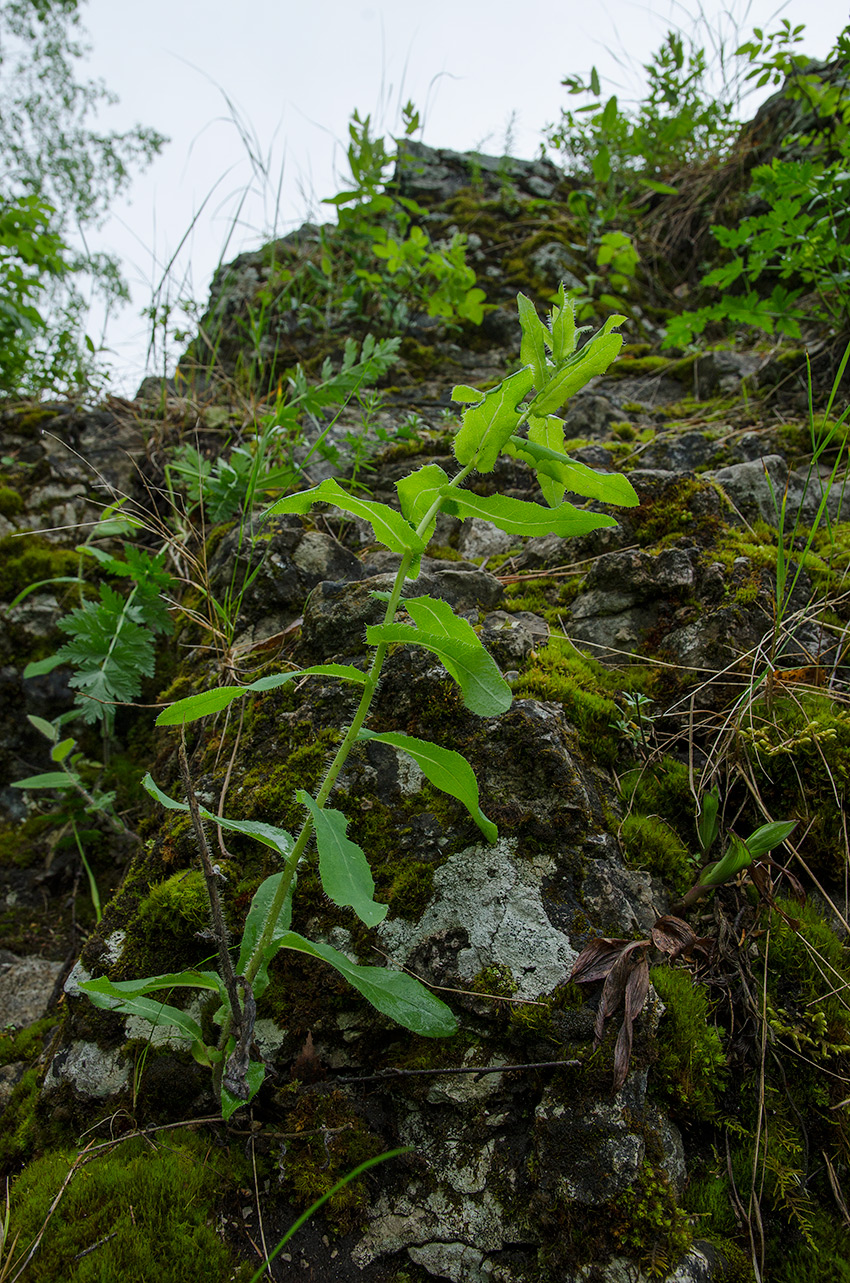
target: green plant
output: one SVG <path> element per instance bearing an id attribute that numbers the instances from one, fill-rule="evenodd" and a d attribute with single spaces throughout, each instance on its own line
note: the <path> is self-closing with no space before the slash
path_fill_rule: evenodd
<path id="1" fill-rule="evenodd" d="M 651 698 L 640 692 L 624 692 L 622 699 L 625 706 L 624 712 L 608 724 L 624 735 L 635 749 L 640 748 L 645 752 L 649 750 L 648 737 L 651 732 L 653 717 L 648 711 L 648 707 L 654 702 Z"/>
<path id="2" fill-rule="evenodd" d="M 440 599 L 404 595 L 407 582 L 417 579 L 422 557 L 441 511 L 458 518 L 481 517 L 509 533 L 571 535 L 614 524 L 610 515 L 577 509 L 562 498 L 567 490 L 605 502 L 634 505 L 638 499 L 626 477 L 598 473 L 563 454 L 564 422 L 553 413 L 594 375 L 603 371 L 618 354 L 623 338 L 611 331 L 623 319 L 615 316 L 578 351 L 574 309 L 563 288 L 546 325 L 526 297 L 518 296 L 523 366 L 486 393 L 465 385 L 454 388 L 454 399 L 467 407 L 452 447 L 460 469 L 452 479 L 438 464 L 428 464 L 396 482 L 401 511 L 349 494 L 333 480 L 276 502 L 267 513 L 305 513 L 322 501 L 369 522 L 378 541 L 401 558 L 393 588 L 378 595 L 386 605 L 383 623 L 367 628 L 367 641 L 375 650 L 367 673 L 352 666 L 328 664 L 259 679 L 248 686 L 225 686 L 177 701 L 157 718 L 158 725 L 184 726 L 221 710 L 250 691 L 269 690 L 311 673 L 332 676 L 360 687 L 361 699 L 315 797 L 301 789 L 295 794 L 306 815 L 297 837 L 266 823 L 217 817 L 197 803 L 182 742 L 178 756 L 187 802 L 172 800 L 147 776 L 144 787 L 167 808 L 190 813 L 204 869 L 219 954 L 220 972 L 186 972 L 117 983 L 104 976 L 82 986 L 95 1004 L 179 1028 L 190 1040 L 196 1060 L 214 1067 L 225 1117 L 258 1091 L 265 1072 L 262 1062 L 250 1058 L 256 1000 L 269 984 L 268 965 L 280 949 L 291 949 L 325 962 L 346 978 L 377 1010 L 421 1035 L 446 1037 L 457 1028 L 452 1012 L 409 974 L 354 963 L 327 944 L 310 941 L 289 929 L 296 872 L 313 835 L 317 841 L 319 873 L 325 892 L 338 907 L 350 907 L 368 928 L 382 922 L 388 907 L 374 900 L 374 883 L 365 852 L 347 837 L 347 817 L 326 805 L 342 768 L 357 742 L 377 740 L 412 758 L 433 786 L 462 802 L 488 842 L 496 841 L 497 829 L 480 808 L 478 783 L 469 763 L 458 753 L 400 733 L 370 731 L 365 724 L 390 646 L 408 643 L 436 654 L 459 687 L 466 707 L 481 717 L 494 717 L 510 708 L 512 692 L 472 627 Z M 283 857 L 283 869 L 263 881 L 250 904 L 234 969 L 202 821 L 256 837 Z M 495 494 L 484 498 L 461 486 L 473 473 L 491 474 L 502 452 L 532 463 L 549 507 Z M 219 1046 L 209 1047 L 196 1020 L 187 1013 L 147 997 L 153 991 L 183 987 L 210 991 L 218 997 Z M 411 622 L 395 622 L 401 608 Z"/>
<path id="3" fill-rule="evenodd" d="M 29 664 L 24 671 L 24 678 L 46 674 L 62 664 L 69 664 L 75 670 L 68 683 L 79 692 L 75 699 L 86 724 L 101 723 L 105 747 L 114 726 L 115 705 L 134 700 L 140 692 L 143 677 L 153 675 L 155 667 L 155 636 L 169 634 L 174 627 L 161 594 L 172 586 L 172 576 L 164 569 L 165 551 L 153 555 L 133 545 L 124 543 L 124 561 L 87 542 L 76 549 L 80 555 L 93 558 L 107 574 L 132 581 L 133 586 L 125 597 L 104 582 L 99 587 L 99 601 L 89 600 L 59 620 L 58 627 L 72 638 L 51 657 Z M 32 584 L 15 599 L 15 604 L 40 585 Z M 102 524 L 98 532 L 107 533 Z"/>
<path id="4" fill-rule="evenodd" d="M 758 867 L 772 863 L 767 857 L 769 852 L 784 842 L 796 826 L 796 821 L 780 822 L 761 824 L 745 840 L 732 833 L 727 834 L 725 851 L 719 860 L 708 863 L 703 867 L 697 880 L 676 907 L 678 911 L 684 911 L 711 890 L 732 880 L 746 870 L 750 870 L 751 876 L 758 877 Z M 720 803 L 718 791 L 712 790 L 703 797 L 701 810 L 697 823 L 697 832 L 701 855 L 705 859 L 720 833 L 718 814 Z"/>
<path id="5" fill-rule="evenodd" d="M 714 225 L 711 230 L 721 249 L 728 252 L 723 263 L 702 277 L 701 286 L 724 291 L 718 301 L 671 318 L 662 347 L 686 345 L 711 322 L 734 328 L 743 325 L 800 338 L 801 323 L 817 321 L 834 333 L 843 330 L 850 318 L 850 253 L 848 249 L 850 188 L 850 98 L 845 79 L 829 81 L 807 66 L 808 59 L 789 50 L 801 40 L 802 25 L 792 29 L 785 19 L 779 31 L 767 36 L 758 28 L 754 39 L 735 51 L 754 64 L 748 76 L 762 84 L 787 78 L 784 94 L 803 103 L 821 124 L 809 136 L 790 135 L 783 140 L 781 153 L 752 172 L 747 204 L 758 209 L 735 226 Z M 830 57 L 848 61 L 848 27 L 840 35 Z"/>
<path id="6" fill-rule="evenodd" d="M 12 782 L 11 787 L 31 792 L 42 790 L 58 791 L 63 797 L 63 804 L 53 813 L 58 823 L 64 821 L 70 824 L 79 855 L 88 880 L 91 898 L 97 921 L 102 917 L 100 896 L 96 880 L 83 845 L 83 834 L 79 800 L 83 802 L 82 815 L 102 816 L 115 833 L 125 833 L 125 827 L 113 808 L 115 793 L 111 791 L 104 792 L 97 781 L 88 785 L 83 777 L 82 771 L 102 773 L 101 765 L 90 761 L 80 752 L 75 752 L 76 742 L 74 737 L 61 737 L 61 727 L 68 714 L 51 723 L 35 715 L 27 715 L 28 721 L 52 744 L 51 759 L 59 769 Z M 69 805 L 68 794 L 77 795 L 77 807 Z"/>
<path id="7" fill-rule="evenodd" d="M 387 181 L 388 171 L 405 157 L 404 139 L 398 139 L 396 152 L 388 151 L 383 138 L 372 138 L 370 117 L 361 118 L 355 110 L 349 125 L 348 160 L 352 186 L 327 199 L 338 211 L 338 226 L 322 228 L 321 276 L 315 276 L 315 265 L 308 264 L 326 298 L 325 322 L 332 297 L 342 316 L 372 320 L 391 333 L 404 332 L 414 311 L 422 311 L 450 322 L 468 321 L 479 325 L 483 317 L 484 292 L 477 287 L 474 270 L 466 263 L 466 236 L 456 232 L 448 242 L 432 243 L 425 228 L 414 220 L 423 219 L 426 211 L 413 200 L 400 196 Z M 419 116 L 411 102 L 403 110 L 406 138 L 419 129 Z"/>
<path id="8" fill-rule="evenodd" d="M 86 52 L 80 40 L 79 0 L 3 0 L 0 9 L 3 80 L 0 95 L 0 306 L 0 392 L 21 394 L 75 386 L 90 373 L 95 344 L 82 338 L 87 304 L 80 283 L 82 273 L 112 305 L 128 295 L 114 258 L 90 252 L 73 244 L 79 233 L 99 221 L 113 197 L 127 186 L 131 165 L 148 163 L 166 140 L 154 131 L 137 127 L 122 134 L 91 128 L 91 118 L 114 97 L 98 82 L 77 80 L 75 64 Z"/>

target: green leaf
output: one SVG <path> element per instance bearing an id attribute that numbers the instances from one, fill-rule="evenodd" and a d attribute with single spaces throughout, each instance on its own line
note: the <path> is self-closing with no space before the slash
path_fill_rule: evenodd
<path id="1" fill-rule="evenodd" d="M 335 969 L 379 1011 L 413 1032 L 426 1037 L 451 1037 L 457 1030 L 457 1022 L 450 1009 L 412 976 L 385 968 L 355 964 L 329 945 L 309 941 L 296 933 L 289 933 L 282 942 L 282 947 L 305 953 L 324 961 Z"/>
<path id="2" fill-rule="evenodd" d="M 11 787 L 22 789 L 38 789 L 42 788 L 65 789 L 74 788 L 74 781 L 65 771 L 51 772 L 37 775 L 18 781 L 12 782 Z"/>
<path id="3" fill-rule="evenodd" d="M 624 317 L 611 317 L 606 324 L 606 329 L 588 342 L 580 352 L 569 358 L 565 367 L 551 379 L 544 390 L 536 395 L 532 403 L 532 412 L 541 417 L 557 410 L 592 378 L 605 372 L 620 351 L 623 343 L 623 335 L 607 333 L 611 324 L 623 323 Z"/>
<path id="4" fill-rule="evenodd" d="M 728 881 L 749 866 L 752 862 L 753 856 L 744 843 L 734 835 L 731 834 L 728 848 L 721 860 L 710 865 L 703 869 L 698 880 L 698 885 L 711 887 L 720 885 Z"/>
<path id="5" fill-rule="evenodd" d="M 772 822 L 759 827 L 746 839 L 746 846 L 754 860 L 759 858 L 785 841 L 796 826 L 796 822 Z"/>
<path id="6" fill-rule="evenodd" d="M 96 1005 L 109 1009 L 114 1001 L 123 1001 L 127 998 L 140 996 L 163 989 L 184 988 L 197 988 L 215 991 L 224 994 L 223 982 L 216 972 L 189 969 L 179 972 L 165 973 L 150 977 L 125 981 L 112 981 L 106 976 L 78 983 L 80 988 L 93 995 L 92 1000 Z"/>
<path id="7" fill-rule="evenodd" d="M 417 628 L 402 624 L 373 625 L 367 628 L 368 644 L 396 643 L 417 645 L 437 655 L 449 673 L 460 686 L 464 702 L 470 710 L 483 717 L 495 716 L 506 711 L 511 705 L 512 693 L 494 661 L 476 637 L 474 644 L 441 634 L 424 632 Z"/>
<path id="8" fill-rule="evenodd" d="M 519 318 L 522 331 L 521 350 L 521 360 L 523 365 L 531 367 L 534 373 L 534 385 L 538 390 L 543 388 L 547 381 L 546 346 L 547 341 L 551 343 L 551 336 L 547 331 L 532 302 L 524 294 L 518 293 L 517 300 Z"/>
<path id="9" fill-rule="evenodd" d="M 203 1035 L 199 1024 L 194 1018 L 179 1009 L 149 998 L 145 995 L 156 990 L 190 987 L 218 992 L 225 1004 L 227 999 L 222 980 L 215 972 L 184 971 L 179 973 L 171 973 L 134 981 L 114 982 L 105 977 L 79 982 L 80 989 L 86 993 L 95 1006 L 127 1015 L 142 1017 L 155 1026 L 174 1026 L 193 1042 L 203 1043 Z"/>
<path id="10" fill-rule="evenodd" d="M 236 975 L 243 975 L 265 926 L 270 909 L 284 875 L 282 871 L 265 879 L 255 893 L 245 923 L 236 970 Z M 257 1000 L 269 985 L 268 965 L 281 946 L 281 941 L 290 928 L 292 912 L 292 883 L 276 922 L 268 946 L 264 953 L 252 986 L 254 996 Z"/>
<path id="11" fill-rule="evenodd" d="M 567 297 L 563 280 L 559 286 L 557 301 L 553 307 L 551 315 L 551 346 L 556 366 L 560 367 L 563 362 L 573 354 L 578 336 L 575 323 L 575 306 L 572 300 Z M 545 384 L 536 390 L 540 391 Z"/>
<path id="12" fill-rule="evenodd" d="M 54 743 L 58 740 L 59 732 L 57 728 L 50 722 L 36 715 L 27 714 L 27 719 L 43 736 Z"/>
<path id="13" fill-rule="evenodd" d="M 455 402 L 462 404 L 475 404 L 480 403 L 483 399 L 485 394 L 480 390 L 469 385 L 456 385 L 453 389 L 451 399 Z"/>
<path id="14" fill-rule="evenodd" d="M 491 472 L 503 446 L 518 426 L 523 414 L 516 409 L 534 385 L 534 371 L 526 366 L 504 380 L 495 388 L 485 394 L 484 399 L 464 412 L 461 426 L 452 443 L 456 459 L 463 465 L 474 463 L 475 468 L 482 473 Z"/>
<path id="15" fill-rule="evenodd" d="M 353 666 L 336 664 L 325 664 L 268 676 L 244 686 L 223 686 L 175 701 L 159 714 L 154 725 L 161 726 L 188 724 L 222 710 L 239 697 L 252 692 L 262 692 L 277 688 L 300 677 L 311 675 L 321 675 L 332 676 L 363 685 L 366 679 L 365 674 Z"/>
<path id="16" fill-rule="evenodd" d="M 184 725 L 221 711 L 236 699 L 247 693 L 247 688 L 240 686 L 223 686 L 178 700 L 171 704 L 158 715 L 155 726 L 163 726 Z"/>
<path id="17" fill-rule="evenodd" d="M 713 790 L 702 797 L 701 812 L 697 825 L 698 838 L 701 851 L 703 855 L 707 854 L 714 842 L 719 832 L 719 824 L 717 818 L 719 806 L 719 796 L 716 790 Z"/>
<path id="18" fill-rule="evenodd" d="M 291 835 L 286 831 L 264 822 L 251 820 L 239 821 L 214 814 L 199 804 L 199 811 L 202 817 L 223 828 L 252 837 L 285 857 L 291 852 L 294 843 Z M 141 781 L 142 785 L 151 796 L 167 809 L 183 812 L 189 812 L 189 803 L 176 801 L 159 789 L 148 772 Z"/>
<path id="19" fill-rule="evenodd" d="M 226 1122 L 238 1108 L 247 1104 L 255 1097 L 264 1080 L 266 1071 L 265 1066 L 262 1062 L 250 1060 L 247 1068 L 246 1077 L 249 1093 L 247 1100 L 234 1095 L 222 1084 L 221 1093 L 222 1117 Z M 231 1039 L 228 1044 L 227 1057 L 231 1054 L 235 1047 L 235 1040 Z"/>
<path id="20" fill-rule="evenodd" d="M 76 669 L 68 683 L 88 696 L 80 701 L 84 720 L 90 724 L 102 719 L 111 725 L 114 714 L 111 704 L 132 702 L 140 693 L 142 676 L 153 676 L 155 664 L 154 639 L 150 631 L 133 620 L 131 598 L 124 599 L 107 584 L 100 584 L 100 602 L 90 601 L 60 619 L 58 626 L 73 638 L 56 653 L 60 662 L 70 662 Z"/>
<path id="21" fill-rule="evenodd" d="M 70 737 L 53 746 L 51 753 L 51 757 L 54 762 L 62 762 L 72 750 L 76 742 L 74 738 Z"/>
<path id="22" fill-rule="evenodd" d="M 501 495 L 482 497 L 466 491 L 453 490 L 444 501 L 444 511 L 459 517 L 477 517 L 492 523 L 505 532 L 530 537 L 554 533 L 565 537 L 583 534 L 591 530 L 618 524 L 615 519 L 609 515 L 581 510 L 568 503 L 562 503 L 555 509 Z"/>
<path id="23" fill-rule="evenodd" d="M 572 459 L 546 444 L 533 439 L 526 440 L 515 435 L 506 445 L 505 452 L 528 463 L 536 470 L 545 496 L 553 507 L 560 503 L 564 490 L 603 502 L 620 506 L 635 506 L 640 502 L 629 479 L 621 474 L 600 472 Z M 544 483 L 544 477 L 553 479 L 558 485 L 549 491 Z M 563 424 L 556 416 L 548 416 L 543 422 Z M 529 437 L 535 423 L 541 421 L 531 415 L 529 422 Z M 557 434 L 551 429 L 547 433 L 551 441 Z"/>
<path id="24" fill-rule="evenodd" d="M 312 797 L 303 789 L 296 792 L 296 799 L 308 809 L 313 819 L 319 855 L 319 867 L 322 884 L 327 895 L 338 907 L 351 907 L 365 925 L 373 928 L 387 916 L 388 905 L 374 902 L 374 881 L 364 851 L 346 836 L 348 821 L 341 811 L 320 808 Z"/>
<path id="25" fill-rule="evenodd" d="M 61 665 L 69 662 L 60 652 L 40 661 L 34 661 L 26 665 L 23 672 L 23 677 L 26 679 L 32 678 L 49 673 Z"/>
<path id="26" fill-rule="evenodd" d="M 393 552 L 402 554 L 412 551 L 416 560 L 416 569 L 418 574 L 418 561 L 425 549 L 425 545 L 401 514 L 386 505 L 374 501 L 361 499 L 345 491 L 331 478 L 312 489 L 281 499 L 261 515 L 263 520 L 273 515 L 288 513 L 306 514 L 316 502 L 328 502 L 343 511 L 366 520 L 372 527 L 376 540 Z"/>
<path id="27" fill-rule="evenodd" d="M 362 728 L 357 737 L 361 740 L 377 741 L 388 745 L 404 753 L 415 761 L 431 784 L 461 802 L 489 841 L 494 843 L 498 837 L 498 828 L 484 814 L 479 805 L 479 786 L 473 770 L 468 761 L 460 753 L 408 735 L 394 732 L 378 733 Z"/>
<path id="28" fill-rule="evenodd" d="M 257 680 L 242 689 L 249 691 L 265 691 L 277 688 L 295 679 L 305 676 L 316 675 L 336 677 L 360 685 L 364 685 L 366 681 L 366 674 L 352 665 L 329 663 L 312 666 L 306 668 L 284 673 L 271 675 Z"/>
<path id="29" fill-rule="evenodd" d="M 414 529 L 418 529 L 420 524 L 449 481 L 448 475 L 437 464 L 428 464 L 395 482 L 403 515 Z M 436 513 L 422 537 L 426 544 L 433 535 L 436 524 Z"/>

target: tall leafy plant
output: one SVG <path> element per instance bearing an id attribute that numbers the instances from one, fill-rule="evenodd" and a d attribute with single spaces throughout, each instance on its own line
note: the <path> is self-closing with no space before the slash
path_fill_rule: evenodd
<path id="1" fill-rule="evenodd" d="M 310 940 L 290 928 L 297 869 L 315 840 L 321 884 L 334 905 L 350 908 L 368 928 L 380 923 L 389 909 L 377 901 L 367 855 L 347 834 L 348 819 L 328 803 L 341 770 L 356 744 L 377 740 L 414 761 L 433 786 L 462 802 L 488 843 L 497 840 L 497 828 L 482 809 L 475 773 L 462 754 L 402 732 L 375 732 L 365 725 L 390 648 L 407 644 L 435 654 L 458 686 L 467 709 L 481 717 L 496 717 L 511 707 L 511 690 L 470 623 L 455 615 L 448 603 L 411 590 L 440 512 L 462 520 L 477 516 L 514 535 L 575 535 L 616 523 L 609 514 L 578 508 L 564 498 L 567 492 L 611 504 L 635 505 L 638 498 L 626 477 L 597 472 L 564 454 L 564 422 L 555 412 L 594 376 L 603 372 L 618 354 L 623 340 L 614 330 L 625 318 L 615 315 L 580 348 L 574 306 L 562 287 L 546 324 L 526 297 L 518 296 L 522 367 L 486 392 L 465 385 L 454 388 L 453 399 L 466 407 L 452 447 L 458 468 L 452 477 L 438 464 L 426 464 L 396 482 L 400 510 L 349 494 L 333 479 L 276 502 L 266 514 L 306 514 L 321 502 L 369 522 L 376 540 L 400 558 L 392 589 L 375 595 L 386 604 L 383 621 L 366 629 L 373 656 L 365 672 L 351 665 L 327 664 L 259 679 L 248 686 L 224 686 L 175 702 L 157 718 L 157 725 L 183 727 L 217 712 L 254 691 L 266 691 L 313 674 L 335 678 L 359 689 L 360 701 L 315 796 L 302 789 L 296 794 L 305 816 L 296 836 L 269 824 L 217 816 L 197 802 L 182 741 L 178 752 L 186 801 L 169 797 L 147 775 L 144 786 L 166 808 L 190 813 L 205 871 L 219 955 L 219 971 L 186 971 L 115 983 L 105 975 L 81 985 L 94 1004 L 179 1029 L 189 1039 L 196 1060 L 213 1067 L 225 1117 L 258 1092 L 266 1069 L 252 1049 L 256 1000 L 270 983 L 269 965 L 280 949 L 294 950 L 336 970 L 378 1010 L 414 1032 L 431 1037 L 452 1035 L 457 1025 L 451 1010 L 413 977 L 399 971 L 354 963 L 327 943 Z M 262 883 L 250 905 L 234 967 L 204 831 L 204 821 L 250 836 L 274 850 L 282 866 Z M 503 453 L 526 462 L 536 471 L 546 504 L 531 503 L 497 493 L 482 497 L 463 485 L 476 474 L 491 475 Z M 209 1045 L 193 1015 L 149 996 L 159 990 L 201 989 L 216 995 L 221 1033 L 217 1046 Z"/>

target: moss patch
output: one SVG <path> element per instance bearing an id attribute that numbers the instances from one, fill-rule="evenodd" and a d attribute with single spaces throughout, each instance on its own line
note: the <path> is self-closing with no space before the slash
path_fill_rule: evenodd
<path id="1" fill-rule="evenodd" d="M 216 1148 L 206 1138 L 173 1133 L 153 1147 L 141 1141 L 132 1141 L 85 1164 L 71 1178 L 26 1273 L 31 1283 L 100 1283 L 113 1279 L 157 1279 L 165 1283 L 184 1283 L 188 1279 L 230 1280 L 236 1262 L 215 1231 L 214 1220 L 222 1190 L 248 1180 L 247 1163 L 238 1152 Z M 18 1252 L 25 1252 L 43 1226 L 50 1206 L 66 1178 L 77 1152 L 54 1152 L 32 1162 L 13 1183 L 11 1199 L 12 1211 L 10 1237 L 18 1236 Z"/>

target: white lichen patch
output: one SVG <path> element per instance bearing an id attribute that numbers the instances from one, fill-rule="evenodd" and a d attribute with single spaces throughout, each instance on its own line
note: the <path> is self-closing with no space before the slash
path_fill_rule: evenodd
<path id="1" fill-rule="evenodd" d="M 401 967 L 419 945 L 443 932 L 460 929 L 466 933 L 469 944 L 458 952 L 457 965 L 461 977 L 470 980 L 486 968 L 495 965 L 509 968 L 517 985 L 517 997 L 530 998 L 550 992 L 566 979 L 577 956 L 566 935 L 553 926 L 545 911 L 540 888 L 544 877 L 552 870 L 549 860 L 515 860 L 516 841 L 503 838 L 493 845 L 478 844 L 452 856 L 434 875 L 434 898 L 418 923 L 412 924 L 396 919 L 379 927 L 380 947 L 386 951 L 395 965 Z"/>

